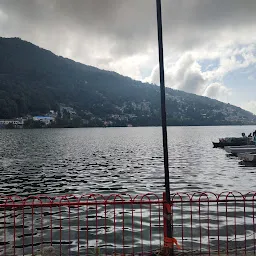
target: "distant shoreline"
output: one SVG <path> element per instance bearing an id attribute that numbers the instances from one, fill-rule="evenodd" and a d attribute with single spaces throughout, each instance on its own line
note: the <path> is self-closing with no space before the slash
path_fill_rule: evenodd
<path id="1" fill-rule="evenodd" d="M 22 130 L 47 129 L 69 129 L 94 128 L 134 128 L 153 127 L 157 127 L 161 128 L 161 125 L 155 125 L 157 126 L 151 125 L 146 126 L 140 125 L 142 126 L 130 126 L 132 127 L 126 126 L 94 126 L 76 127 L 49 127 L 31 128 L 1 128 L 0 130 Z M 167 125 L 167 127 L 215 127 L 232 126 L 256 126 L 256 124 L 224 124 L 200 125 L 196 125 L 192 124 L 194 125 Z"/>

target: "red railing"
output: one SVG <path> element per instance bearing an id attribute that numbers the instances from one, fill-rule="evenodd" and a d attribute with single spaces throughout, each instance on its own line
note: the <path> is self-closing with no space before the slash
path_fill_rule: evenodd
<path id="1" fill-rule="evenodd" d="M 173 234 L 178 243 L 174 248 L 179 255 L 256 255 L 255 226 L 255 201 L 256 193 L 249 193 L 245 195 L 238 193 L 224 193 L 217 195 L 210 193 L 196 193 L 192 195 L 180 193 L 171 196 L 172 202 L 169 206 L 164 200 L 154 194 L 149 194 L 133 197 L 123 194 L 104 197 L 100 195 L 86 195 L 78 197 L 72 195 L 55 197 L 43 196 L 29 197 L 24 199 L 17 196 L 0 196 L 0 255 L 35 255 L 41 251 L 54 249 L 57 255 L 156 255 L 160 250 L 164 256 L 164 232 L 168 224 L 172 225 Z M 166 219 L 170 218 L 170 222 Z"/>
<path id="2" fill-rule="evenodd" d="M 44 250 L 50 250 L 49 245 L 54 248 L 56 255 L 118 255 L 150 255 L 161 247 L 163 242 L 162 214 L 163 208 L 162 209 L 163 201 L 159 197 L 153 194 L 132 197 L 124 194 L 105 197 L 101 195 L 67 196 L 55 197 L 41 196 L 31 197 L 23 199 L 16 196 L 0 198 L 0 255 L 34 255 Z"/>
<path id="3" fill-rule="evenodd" d="M 195 193 L 191 195 L 183 193 L 178 193 L 172 196 L 172 202 L 173 206 L 172 211 L 173 216 L 172 220 L 173 232 L 175 237 L 181 246 L 180 252 L 184 254 L 187 253 L 195 255 L 256 255 L 256 242 L 255 238 L 256 224 L 255 212 L 256 192 L 251 192 L 244 195 L 238 192 L 228 192 L 220 194 L 206 193 Z"/>

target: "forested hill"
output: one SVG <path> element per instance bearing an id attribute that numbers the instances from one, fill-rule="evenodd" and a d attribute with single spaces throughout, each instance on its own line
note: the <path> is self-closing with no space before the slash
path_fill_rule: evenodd
<path id="1" fill-rule="evenodd" d="M 74 108 L 78 116 L 88 124 L 92 123 L 97 126 L 101 126 L 104 122 L 114 126 L 125 125 L 160 125 L 160 95 L 158 86 L 139 82 L 112 72 L 102 70 L 75 62 L 65 58 L 57 56 L 50 52 L 18 38 L 0 38 L 0 118 L 5 119 L 29 115 L 44 114 L 52 110 L 58 111 L 60 104 Z M 256 116 L 240 108 L 211 99 L 167 88 L 167 117 L 169 125 L 207 125 L 230 124 L 247 124 L 256 123 Z"/>

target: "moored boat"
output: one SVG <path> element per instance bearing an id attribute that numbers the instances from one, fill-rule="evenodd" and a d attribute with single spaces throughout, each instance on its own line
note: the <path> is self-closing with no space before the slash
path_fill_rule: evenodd
<path id="1" fill-rule="evenodd" d="M 239 154 L 244 153 L 255 153 L 256 155 L 256 146 L 252 147 L 251 146 L 249 147 L 227 147 L 227 148 L 226 152 L 230 153 L 236 156 Z"/>
<path id="2" fill-rule="evenodd" d="M 247 137 L 244 132 L 243 134 L 242 132 L 242 137 L 233 137 L 219 138 L 219 142 L 212 142 L 214 147 L 216 148 L 218 147 L 223 148 L 227 146 L 240 146 L 251 145 L 255 145 L 256 143 L 256 131 L 255 131 L 252 136 L 251 132 Z"/>
<path id="3" fill-rule="evenodd" d="M 253 145 L 249 145 L 235 146 L 225 146 L 224 148 L 227 153 L 232 153 L 232 150 L 235 149 L 250 148 L 256 148 L 256 146 L 252 144 Z"/>
<path id="4" fill-rule="evenodd" d="M 256 163 L 256 153 L 242 153 L 244 154 L 240 154 L 238 155 L 239 159 L 245 162 L 249 162 Z"/>
<path id="5" fill-rule="evenodd" d="M 219 142 L 212 142 L 214 147 L 218 147 L 223 148 L 226 146 L 237 146 L 248 145 L 252 144 L 251 139 L 246 136 L 242 137 L 233 137 L 221 138 L 220 137 Z"/>

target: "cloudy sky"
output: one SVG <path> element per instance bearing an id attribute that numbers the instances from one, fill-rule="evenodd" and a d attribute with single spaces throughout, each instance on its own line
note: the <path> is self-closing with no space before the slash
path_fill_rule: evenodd
<path id="1" fill-rule="evenodd" d="M 32 42 L 55 53 L 83 63 L 114 71 L 132 78 L 158 84 L 158 59 L 155 0 L 0 0 L 0 35 L 4 37 L 20 37 L 25 40 Z M 166 86 L 206 96 L 240 106 L 256 114 L 256 0 L 162 0 Z"/>

